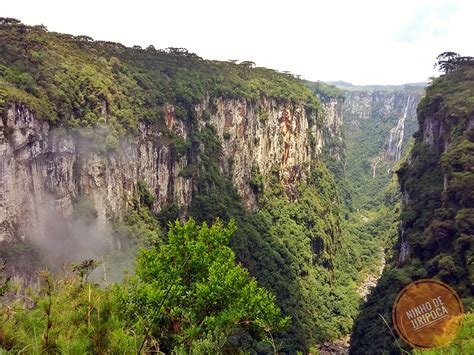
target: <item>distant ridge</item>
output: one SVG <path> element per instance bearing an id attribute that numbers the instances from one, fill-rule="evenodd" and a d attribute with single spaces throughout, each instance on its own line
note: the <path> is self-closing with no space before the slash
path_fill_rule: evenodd
<path id="1" fill-rule="evenodd" d="M 351 83 L 343 81 L 324 81 L 324 83 L 335 86 L 343 90 L 356 91 L 362 91 L 385 90 L 390 91 L 407 90 L 422 90 L 429 84 L 426 82 L 409 83 L 398 85 L 355 85 Z"/>

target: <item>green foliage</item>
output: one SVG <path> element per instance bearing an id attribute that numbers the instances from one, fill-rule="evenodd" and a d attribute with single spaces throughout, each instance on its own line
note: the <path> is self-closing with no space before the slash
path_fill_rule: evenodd
<path id="1" fill-rule="evenodd" d="M 435 63 L 435 68 L 437 68 L 441 71 L 444 71 L 447 75 L 447 73 L 451 73 L 455 71 L 461 70 L 474 64 L 474 57 L 466 56 L 462 56 L 457 53 L 447 51 L 449 52 L 444 52 L 438 55 L 436 65 Z"/>
<path id="2" fill-rule="evenodd" d="M 261 109 L 260 110 L 258 114 L 258 118 L 261 123 L 262 121 L 262 123 L 267 121 L 269 117 L 267 112 L 265 110 Z"/>
<path id="3" fill-rule="evenodd" d="M 137 186 L 137 195 L 133 200 L 129 210 L 123 219 L 114 220 L 112 224 L 113 229 L 112 233 L 114 244 L 119 251 L 109 256 L 109 260 L 116 270 L 122 270 L 131 266 L 129 262 L 134 259 L 137 248 L 149 245 L 160 245 L 163 241 L 162 228 L 159 217 L 152 212 L 153 207 L 155 200 L 155 195 L 150 192 L 147 184 L 144 180 L 139 180 Z"/>
<path id="4" fill-rule="evenodd" d="M 346 157 L 346 143 L 345 134 L 343 131 L 341 136 L 335 135 L 329 130 L 327 126 L 323 126 L 323 136 L 322 159 L 327 167 L 334 177 L 343 200 L 345 210 L 348 211 L 352 210 L 352 195 L 351 186 L 346 173 L 347 160 Z M 310 146 L 314 149 L 317 143 L 315 138 L 311 131 L 308 132 Z M 339 102 L 342 106 L 342 101 Z"/>
<path id="5" fill-rule="evenodd" d="M 385 349 L 389 351 L 397 351 L 391 335 L 382 325 L 379 314 L 389 320 L 392 305 L 397 293 L 412 280 L 430 277 L 441 279 L 455 289 L 462 299 L 465 309 L 471 312 L 473 305 L 473 296 L 472 283 L 474 279 L 473 252 L 474 239 L 472 235 L 474 220 L 472 191 L 474 187 L 473 162 L 472 158 L 474 138 L 472 131 L 472 123 L 474 87 L 473 82 L 474 72 L 471 64 L 434 80 L 418 108 L 418 118 L 420 125 L 409 159 L 403 163 L 397 173 L 404 199 L 401 214 L 401 237 L 397 241 L 393 261 L 385 270 L 379 283 L 364 306 L 355 324 L 351 348 L 355 354 L 371 352 L 377 349 Z M 463 330 L 460 340 L 445 351 L 458 353 L 457 349 L 472 349 L 472 331 Z M 409 253 L 404 258 L 400 258 L 400 247 L 402 242 L 408 247 Z"/>
<path id="6" fill-rule="evenodd" d="M 347 261 L 349 263 L 359 271 L 359 277 L 362 278 L 369 274 L 378 274 L 379 263 L 382 257 L 383 243 L 383 231 L 387 231 L 392 225 L 391 217 L 393 217 L 388 208 L 384 207 L 379 211 L 375 212 L 371 211 L 360 211 L 351 213 L 349 219 L 344 222 L 343 228 L 345 233 L 347 244 L 347 248 L 351 251 L 350 256 Z"/>
<path id="7" fill-rule="evenodd" d="M 404 207 L 403 213 L 406 236 L 414 255 L 419 255 L 426 264 L 430 276 L 435 276 L 454 286 L 462 296 L 471 297 L 469 283 L 472 262 L 466 237 L 471 234 L 474 179 L 472 169 L 474 162 L 472 158 L 474 151 L 474 136 L 469 128 L 470 118 L 474 108 L 467 96 L 474 96 L 473 73 L 472 65 L 436 79 L 427 90 L 427 96 L 423 99 L 418 111 L 421 131 L 417 138 L 411 157 L 411 163 L 403 165 L 399 173 L 402 190 L 409 196 L 414 196 Z M 423 140 L 426 119 L 434 120 L 444 129 L 450 143 L 446 151 L 440 143 L 441 137 L 434 137 L 430 147 Z M 456 248 L 456 240 L 464 240 L 461 244 L 465 246 Z"/>
<path id="8" fill-rule="evenodd" d="M 222 155 L 222 148 L 215 129 L 207 123 L 204 127 L 193 132 L 193 153 L 199 159 L 194 159 L 193 171 L 195 172 L 195 189 L 191 204 L 188 210 L 189 214 L 199 222 L 206 221 L 211 223 L 217 218 L 228 222 L 232 218 L 245 213 L 240 198 L 231 181 L 220 173 L 219 160 Z"/>
<path id="9" fill-rule="evenodd" d="M 210 112 L 206 110 L 207 111 L 203 111 L 201 118 L 204 121 L 209 121 L 211 117 L 211 116 Z"/>
<path id="10" fill-rule="evenodd" d="M 0 87 L 0 114 L 4 112 L 6 108 L 7 101 L 7 91 L 3 88 Z"/>
<path id="11" fill-rule="evenodd" d="M 293 341 L 287 348 L 305 350 L 306 339 L 314 340 L 317 326 L 324 325 L 324 311 L 314 320 L 311 292 L 317 292 L 316 285 L 327 295 L 334 291 L 327 284 L 331 278 L 334 248 L 332 244 L 340 230 L 329 198 L 317 206 L 317 212 L 311 212 L 312 199 L 318 200 L 318 194 L 313 187 L 301 186 L 309 191 L 300 210 L 287 209 L 272 233 L 268 232 L 276 208 L 269 203 L 266 214 L 259 215 L 245 210 L 237 192 L 228 178 L 222 175 L 218 164 L 222 150 L 211 125 L 193 131 L 187 140 L 165 128 L 163 105 L 172 104 L 177 119 L 187 120 L 191 127 L 199 127 L 195 119 L 207 121 L 217 112 L 216 97 L 243 99 L 255 103 L 265 97 L 292 104 L 303 105 L 309 113 L 318 114 L 320 104 L 312 91 L 291 75 L 257 67 L 248 61 L 239 64 L 204 60 L 184 49 L 172 48 L 165 50 L 128 48 L 116 43 L 94 41 L 86 36 L 72 36 L 49 32 L 43 27 L 30 27 L 13 20 L 0 19 L 0 109 L 4 110 L 12 104 L 22 103 L 55 126 L 62 126 L 94 142 L 99 140 L 101 151 L 116 149 L 126 134 L 135 135 L 140 121 L 154 123 L 169 141 L 175 160 L 189 154 L 189 165 L 180 172 L 181 176 L 194 178 L 193 200 L 187 211 L 180 211 L 172 202 L 157 217 L 151 212 L 154 202 L 152 193 L 143 182 L 139 182 L 137 194 L 127 217 L 113 222 L 114 243 L 121 249 L 134 248 L 148 241 L 157 246 L 166 243 L 166 236 L 161 235 L 161 228 L 184 212 L 198 220 L 212 222 L 218 217 L 227 222 L 235 218 L 239 228 L 231 243 L 240 261 L 253 267 L 251 273 L 270 286 L 272 278 L 268 273 L 275 268 L 277 281 L 275 285 L 279 304 L 287 303 L 288 314 L 296 314 L 303 301 L 301 314 L 304 319 L 279 338 Z M 244 324 L 246 335 L 228 334 L 217 326 L 236 319 L 233 313 L 228 318 L 209 320 L 208 329 L 197 333 L 199 324 L 194 324 L 182 332 L 172 332 L 169 349 L 221 349 L 222 339 L 263 338 L 262 329 L 267 336 L 266 324 Z M 331 338 L 348 331 L 350 321 L 343 317 L 335 317 L 320 338 Z M 75 203 L 75 213 L 93 220 L 95 214 L 87 200 Z M 308 214 L 308 226 L 299 227 L 296 239 L 292 240 L 292 232 L 285 224 L 287 220 L 303 219 Z M 336 303 L 350 294 L 337 290 L 328 312 L 338 313 Z M 252 339 L 247 347 L 268 352 L 279 345 L 255 343 Z M 263 178 L 255 171 L 251 183 L 259 194 L 263 193 Z M 194 106 L 209 97 L 209 110 L 198 117 Z M 253 244 L 263 245 L 272 254 L 252 256 Z M 312 259 L 312 240 L 321 247 L 317 260 Z M 305 277 L 306 269 L 312 270 L 306 287 L 299 286 L 299 280 Z M 253 282 L 247 282 L 252 292 L 263 297 Z M 299 297 L 292 303 L 287 298 L 288 290 Z M 245 277 L 237 275 L 235 282 L 244 290 L 242 283 Z M 292 252 L 298 253 L 284 262 L 283 269 L 277 267 Z M 287 205 L 284 195 L 279 195 L 278 205 Z M 263 122 L 268 118 L 268 113 L 261 111 L 259 117 Z M 314 268 L 313 262 L 324 264 L 319 271 Z M 184 343 L 181 339 L 192 339 L 192 344 Z M 324 295 L 316 303 L 322 307 Z M 136 332 L 144 331 L 137 324 Z M 312 325 L 305 331 L 304 323 Z M 304 254 L 303 263 L 297 260 Z M 274 191 L 283 188 L 275 185 Z M 351 310 L 356 308 L 349 301 Z"/>
<path id="12" fill-rule="evenodd" d="M 168 243 L 158 248 L 144 249 L 139 253 L 137 269 L 138 278 L 132 280 L 121 294 L 120 298 L 128 319 L 136 323 L 137 330 L 143 327 L 151 327 L 151 335 L 155 338 L 161 350 L 168 352 L 179 346 L 185 347 L 187 351 L 196 351 L 195 347 L 213 347 L 218 343 L 221 348 L 225 343 L 212 338 L 213 334 L 226 337 L 240 329 L 246 332 L 256 339 L 266 339 L 271 332 L 281 329 L 289 320 L 280 316 L 280 311 L 274 304 L 273 296 L 258 286 L 243 267 L 235 264 L 235 255 L 227 245 L 236 228 L 232 222 L 227 227 L 218 221 L 209 228 L 206 223 L 200 226 L 191 220 L 184 224 L 177 221 L 168 230 Z"/>
<path id="13" fill-rule="evenodd" d="M 156 199 L 155 195 L 150 192 L 149 189 L 148 184 L 143 180 L 138 180 L 137 184 L 140 202 L 146 206 L 151 210 L 153 209 L 153 204 L 155 203 Z"/>
<path id="14" fill-rule="evenodd" d="M 231 134 L 228 132 L 224 132 L 223 135 L 223 139 L 225 140 L 229 140 L 231 138 Z"/>
<path id="15" fill-rule="evenodd" d="M 110 289 L 102 289 L 90 283 L 83 283 L 82 277 L 69 273 L 54 278 L 48 273 L 42 273 L 42 289 L 27 289 L 19 291 L 14 295 L 14 300 L 5 304 L 1 303 L 0 342 L 0 348 L 10 353 L 26 352 L 34 354 L 45 353 L 89 353 L 93 354 L 110 353 L 134 353 L 137 349 L 137 342 L 136 335 L 126 330 L 124 322 L 120 318 L 121 310 L 114 301 Z"/>
<path id="16" fill-rule="evenodd" d="M 259 193 L 263 191 L 264 187 L 263 175 L 260 172 L 258 166 L 253 166 L 251 170 L 251 176 L 249 182 L 250 187 L 254 190 L 255 193 Z"/>
<path id="17" fill-rule="evenodd" d="M 159 244 L 162 242 L 163 238 L 159 221 L 146 204 L 142 205 L 142 202 L 135 201 L 135 206 L 129 212 L 123 220 L 119 221 L 118 220 L 113 223 L 113 235 L 116 242 L 124 252 L 129 252 L 133 254 L 137 246 L 142 246 L 148 244 Z M 128 258 L 132 257 L 128 254 Z"/>
<path id="18" fill-rule="evenodd" d="M 108 150 L 113 150 L 117 148 L 119 143 L 119 141 L 117 137 L 113 134 L 110 134 L 106 136 L 105 141 L 105 148 Z"/>
<path id="19" fill-rule="evenodd" d="M 318 81 L 319 82 L 304 81 L 304 84 L 313 90 L 314 93 L 319 97 L 324 100 L 331 99 L 343 99 L 344 97 L 344 92 L 336 86 L 328 84 Z"/>
<path id="20" fill-rule="evenodd" d="M 335 181 L 326 167 L 321 163 L 313 164 L 311 177 L 307 183 L 301 183 L 294 192 L 293 200 L 289 200 L 275 170 L 275 176 L 268 176 L 269 182 L 263 188 L 263 178 L 256 167 L 252 171 L 249 183 L 253 188 L 258 190 L 260 210 L 254 211 L 246 210 L 232 182 L 222 174 L 219 168 L 219 160 L 221 156 L 221 146 L 213 127 L 208 125 L 193 134 L 193 154 L 197 155 L 194 168 L 196 188 L 190 208 L 185 212 L 200 221 L 211 223 L 217 218 L 227 221 L 234 219 L 238 228 L 230 244 L 240 262 L 255 276 L 260 284 L 275 294 L 276 300 L 282 311 L 293 319 L 290 329 L 276 334 L 275 338 L 285 352 L 307 351 L 309 347 L 319 342 L 338 338 L 350 332 L 353 318 L 357 311 L 359 299 L 355 291 L 359 271 L 347 261 L 350 251 L 346 249 L 340 224 L 340 199 Z"/>
<path id="21" fill-rule="evenodd" d="M 418 108 L 420 125 L 421 126 L 430 113 L 435 113 L 439 120 L 448 123 L 455 129 L 457 125 L 462 129 L 456 132 L 458 134 L 462 133 L 463 124 L 470 116 L 474 109 L 474 89 L 472 86 L 472 81 L 474 77 L 474 69 L 472 64 L 460 70 L 455 71 L 447 75 L 443 75 L 433 81 L 431 85 L 427 88 L 426 95 L 421 102 Z M 457 130 L 453 129 L 453 133 Z"/>
<path id="22" fill-rule="evenodd" d="M 261 199 L 264 208 L 249 219 L 255 232 L 251 239 L 246 233 L 247 241 L 242 238 L 236 247 L 240 255 L 248 256 L 249 269 L 255 271 L 264 286 L 274 291 L 283 309 L 295 319 L 295 324 L 288 334 L 282 336 L 286 351 L 293 352 L 297 350 L 305 351 L 310 345 L 339 337 L 349 332 L 358 306 L 358 298 L 355 292 L 355 283 L 356 271 L 345 263 L 347 250 L 342 249 L 344 242 L 339 224 L 338 203 L 335 199 L 333 182 L 329 178 L 328 173 L 322 165 L 316 168 L 310 184 L 301 184 L 295 197 L 295 202 L 290 203 L 285 195 L 281 193 L 283 186 L 270 186 Z"/>
<path id="23" fill-rule="evenodd" d="M 170 135 L 171 140 L 170 145 L 173 151 L 173 156 L 175 160 L 177 160 L 184 156 L 190 147 L 192 143 L 188 140 L 184 138 L 173 132 L 169 132 L 168 134 Z"/>
<path id="24" fill-rule="evenodd" d="M 169 222 L 177 220 L 179 217 L 179 212 L 180 212 L 177 204 L 175 203 L 171 203 L 169 204 L 164 206 L 161 211 L 157 214 L 157 218 L 160 222 L 163 227 L 166 227 Z"/>
<path id="25" fill-rule="evenodd" d="M 13 22 L 0 17 L 0 109 L 4 109 L 10 102 L 20 102 L 26 105 L 40 116 L 56 124 L 72 128 L 93 128 L 100 124 L 108 126 L 111 132 L 106 138 L 107 149 L 114 149 L 121 137 L 128 132 L 136 133 L 139 120 L 155 123 L 163 121 L 163 104 L 168 103 L 174 105 L 176 118 L 184 120 L 194 118 L 194 105 L 203 101 L 206 96 L 215 97 L 242 98 L 256 102 L 262 96 L 303 104 L 310 110 L 317 110 L 319 106 L 316 97 L 297 79 L 290 75 L 282 74 L 270 69 L 232 63 L 205 60 L 181 48 L 170 48 L 166 50 L 144 49 L 138 47 L 128 48 L 118 43 L 95 41 L 88 37 L 67 35 L 47 31 L 44 26 L 27 26 L 18 21 Z M 208 114 L 203 114 L 203 120 L 209 119 Z"/>
<path id="26" fill-rule="evenodd" d="M 179 176 L 188 179 L 194 177 L 195 173 L 196 173 L 194 165 L 187 165 L 179 172 Z"/>
<path id="27" fill-rule="evenodd" d="M 4 260 L 0 266 L 0 297 L 3 297 L 9 287 L 9 283 L 11 279 L 11 276 L 6 276 L 5 273 L 6 261 Z"/>
<path id="28" fill-rule="evenodd" d="M 397 123 L 399 117 L 395 114 L 385 116 L 377 114 L 381 107 L 373 107 L 374 117 L 368 119 L 353 121 L 355 119 L 349 115 L 344 116 L 348 128 L 346 132 L 347 160 L 347 178 L 350 183 L 350 190 L 352 193 L 353 208 L 358 209 L 376 209 L 383 204 L 385 188 L 390 181 L 390 177 L 386 172 L 391 168 L 391 164 L 383 159 L 382 155 L 385 148 L 387 134 Z M 376 172 L 374 177 L 372 164 L 378 161 Z"/>
<path id="29" fill-rule="evenodd" d="M 201 226 L 191 220 L 184 224 L 177 222 L 169 228 L 167 244 L 155 243 L 150 249 L 142 249 L 137 260 L 137 275 L 125 284 L 102 288 L 87 281 L 87 277 L 98 264 L 95 260 L 86 260 L 74 267 L 75 273 L 66 272 L 53 276 L 47 271 L 40 273 L 41 288 L 24 289 L 19 284 L 13 289 L 1 273 L 2 286 L 0 298 L 0 351 L 38 353 L 138 353 L 143 339 L 146 339 L 145 351 L 159 350 L 198 353 L 205 351 L 216 353 L 226 350 L 262 348 L 265 341 L 270 349 L 276 349 L 277 345 L 273 342 L 272 333 L 285 328 L 290 318 L 282 316 L 270 293 L 258 286 L 256 282 L 241 265 L 236 265 L 234 253 L 227 245 L 235 229 L 233 222 L 226 226 L 219 222 L 210 227 L 205 224 Z M 139 224 L 135 220 L 131 225 L 138 228 Z"/>
<path id="30" fill-rule="evenodd" d="M 470 354 L 474 353 L 474 314 L 470 313 L 465 314 L 463 324 L 459 332 L 454 340 L 447 347 L 439 349 L 434 349 L 414 350 L 414 355 L 439 355 L 462 354 Z"/>

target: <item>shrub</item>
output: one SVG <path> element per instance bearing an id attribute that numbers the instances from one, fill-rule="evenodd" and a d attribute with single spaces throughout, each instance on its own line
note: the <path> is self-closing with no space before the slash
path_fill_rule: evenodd
<path id="1" fill-rule="evenodd" d="M 288 320 L 280 315 L 280 310 L 274 305 L 274 296 L 258 286 L 256 282 L 241 265 L 236 265 L 234 252 L 228 247 L 229 239 L 236 230 L 233 221 L 227 227 L 218 221 L 210 227 L 206 224 L 198 225 L 192 219 L 184 224 L 178 221 L 171 225 L 168 234 L 168 243 L 158 248 L 142 249 L 138 258 L 137 272 L 138 278 L 132 280 L 120 297 L 120 301 L 129 317 L 138 329 L 152 327 L 150 335 L 156 339 L 161 350 L 170 351 L 177 347 L 185 347 L 188 352 L 192 343 L 199 342 L 201 346 L 214 348 L 216 343 L 223 345 L 222 336 L 227 336 L 240 328 L 258 339 L 268 339 L 269 334 L 284 327 Z M 208 337 L 212 334 L 218 334 L 217 339 Z"/>

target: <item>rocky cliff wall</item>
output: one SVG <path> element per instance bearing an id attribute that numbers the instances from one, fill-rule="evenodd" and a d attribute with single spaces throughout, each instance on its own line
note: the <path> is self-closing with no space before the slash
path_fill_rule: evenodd
<path id="1" fill-rule="evenodd" d="M 222 170 L 231 177 L 237 189 L 248 207 L 254 206 L 256 201 L 252 190 L 249 184 L 252 172 L 258 170 L 265 182 L 273 169 L 278 171 L 280 180 L 289 188 L 308 175 L 311 161 L 319 157 L 323 143 L 321 126 L 317 122 L 317 117 L 312 113 L 308 115 L 304 107 L 265 98 L 261 98 L 260 103 L 252 104 L 244 100 L 230 100 L 216 99 L 212 101 L 207 100 L 196 108 L 199 117 L 205 112 L 214 111 L 207 122 L 215 127 L 218 135 L 222 142 L 223 149 Z M 200 120 L 201 125 L 206 124 L 205 120 Z"/>
<path id="2" fill-rule="evenodd" d="M 186 157 L 174 162 L 170 146 L 164 142 L 162 133 L 146 125 L 140 125 L 138 143 L 134 144 L 123 142 L 116 152 L 104 153 L 93 144 L 76 134 L 70 134 L 58 129 L 51 129 L 48 123 L 37 120 L 34 114 L 24 106 L 19 104 L 11 106 L 3 117 L 1 129 L 0 152 L 1 157 L 0 172 L 1 183 L 0 236 L 3 239 L 16 236 L 30 238 L 40 242 L 47 237 L 49 229 L 59 219 L 64 218 L 68 219 L 73 213 L 73 203 L 76 198 L 84 195 L 91 199 L 98 213 L 97 223 L 101 230 L 106 231 L 107 222 L 113 218 L 123 216 L 136 192 L 136 184 L 139 179 L 144 179 L 158 196 L 157 210 L 165 200 L 172 199 L 179 204 L 186 204 L 190 198 L 190 182 L 177 175 L 181 167 L 186 164 Z"/>
<path id="3" fill-rule="evenodd" d="M 431 221 L 431 225 L 427 224 L 417 230 L 429 236 L 433 234 L 438 238 L 444 233 L 444 237 L 454 239 L 457 229 L 465 233 L 470 233 L 461 227 L 463 221 L 468 225 L 472 225 L 472 219 L 464 217 L 471 212 L 470 196 L 469 191 L 474 180 L 472 172 L 472 162 L 468 157 L 472 155 L 472 147 L 474 124 L 474 116 L 468 111 L 472 109 L 463 97 L 459 98 L 463 93 L 453 92 L 446 92 L 436 85 L 430 88 L 433 92 L 422 101 L 419 107 L 419 119 L 420 127 L 415 144 L 413 153 L 398 174 L 401 182 L 402 200 L 402 207 L 405 211 L 414 212 L 415 216 L 429 215 L 424 222 Z M 398 265 L 404 265 L 410 257 L 415 257 L 422 253 L 429 256 L 427 251 L 422 249 L 413 239 L 417 226 L 413 218 L 402 218 L 398 251 Z M 455 217 L 457 222 L 445 231 L 435 225 L 441 221 L 447 225 L 451 224 L 456 210 L 464 208 L 463 212 Z M 465 93 L 473 93 L 474 89 L 468 78 L 461 78 L 470 84 L 465 86 Z M 434 254 L 439 253 L 442 246 L 436 245 Z M 450 76 L 441 79 L 452 85 Z M 444 216 L 442 210 L 450 210 Z M 425 190 L 419 187 L 425 185 Z"/>
<path id="4" fill-rule="evenodd" d="M 403 149 L 406 145 L 410 137 L 417 131 L 418 127 L 416 113 L 417 106 L 422 96 L 422 92 L 398 91 L 345 91 L 344 112 L 346 130 L 348 139 L 351 139 L 351 135 L 369 125 L 376 129 L 381 128 L 377 133 L 378 137 L 370 137 L 376 140 L 379 146 L 376 153 L 368 159 L 372 160 L 372 165 L 376 164 L 375 161 L 383 161 L 392 164 L 400 159 Z M 370 134 L 375 132 L 367 132 Z"/>
<path id="5" fill-rule="evenodd" d="M 320 97 L 325 118 L 324 123 L 323 146 L 326 147 L 331 158 L 340 161 L 344 161 L 345 152 L 344 129 L 344 121 L 343 117 L 344 101 L 344 97 Z"/>
<path id="6" fill-rule="evenodd" d="M 122 218 L 137 194 L 137 181 L 144 180 L 156 198 L 154 209 L 158 213 L 167 203 L 174 202 L 181 207 L 190 203 L 193 190 L 193 180 L 180 174 L 188 163 L 189 153 L 178 158 L 168 136 L 155 125 L 141 123 L 136 137 L 120 144 L 118 150 L 105 152 L 83 135 L 52 127 L 44 121 L 39 121 L 28 108 L 21 104 L 13 104 L 3 114 L 0 126 L 0 240 L 15 238 L 27 238 L 40 242 L 46 238 L 58 219 L 68 221 L 74 212 L 74 204 L 78 197 L 86 196 L 92 201 L 97 213 L 97 225 L 101 231 L 107 233 L 109 221 Z M 195 110 L 198 127 L 208 123 L 214 125 L 223 143 L 222 170 L 230 176 L 248 207 L 255 206 L 255 197 L 249 183 L 253 169 L 257 168 L 265 179 L 274 167 L 284 183 L 288 188 L 308 175 L 311 161 L 319 157 L 323 143 L 321 126 L 315 114 L 307 112 L 303 106 L 262 98 L 257 104 L 243 100 L 217 98 L 213 99 L 206 98 Z M 184 122 L 176 117 L 172 106 L 166 105 L 164 109 L 167 129 L 183 139 L 188 139 L 197 122 Z M 339 118 L 329 123 L 333 130 L 338 130 Z"/>
<path id="7" fill-rule="evenodd" d="M 351 196 L 354 208 L 376 208 L 383 203 L 384 197 L 383 186 L 389 183 L 391 169 L 400 159 L 405 148 L 418 127 L 416 115 L 416 109 L 422 95 L 422 91 L 406 90 L 362 90 L 344 90 L 344 107 L 343 105 L 345 143 L 347 147 L 346 166 L 346 172 L 352 186 Z"/>

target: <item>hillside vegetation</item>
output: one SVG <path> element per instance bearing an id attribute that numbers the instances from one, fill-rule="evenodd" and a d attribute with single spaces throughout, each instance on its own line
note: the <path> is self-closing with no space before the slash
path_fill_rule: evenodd
<path id="1" fill-rule="evenodd" d="M 473 203 L 474 179 L 473 167 L 474 139 L 473 121 L 474 113 L 474 63 L 470 61 L 456 67 L 432 82 L 418 108 L 419 131 L 415 136 L 415 142 L 409 158 L 397 171 L 403 195 L 403 201 L 401 213 L 401 234 L 397 243 L 392 261 L 386 268 L 377 286 L 362 309 L 354 327 L 352 349 L 353 354 L 363 354 L 384 349 L 398 351 L 398 346 L 381 318 L 390 319 L 392 305 L 397 294 L 403 287 L 413 280 L 432 277 L 440 279 L 455 288 L 461 297 L 466 311 L 472 312 L 474 292 L 472 288 L 473 277 L 474 217 Z"/>
<path id="2" fill-rule="evenodd" d="M 195 120 L 192 108 L 204 99 L 205 95 L 257 100 L 262 95 L 276 99 L 304 103 L 308 110 L 317 110 L 318 103 L 310 90 L 303 86 L 293 76 L 279 73 L 270 69 L 254 67 L 253 62 L 231 63 L 205 60 L 182 48 L 169 48 L 165 50 L 157 50 L 151 46 L 145 49 L 138 47 L 129 48 L 118 43 L 95 41 L 86 36 L 75 36 L 47 31 L 43 26 L 27 26 L 14 19 L 0 18 L 0 108 L 5 108 L 9 101 L 24 102 L 40 116 L 57 125 L 62 125 L 69 128 L 105 125 L 111 129 L 109 142 L 113 143 L 125 134 L 136 131 L 138 121 L 161 123 L 163 116 L 163 104 L 168 103 L 174 105 L 177 118 Z"/>

